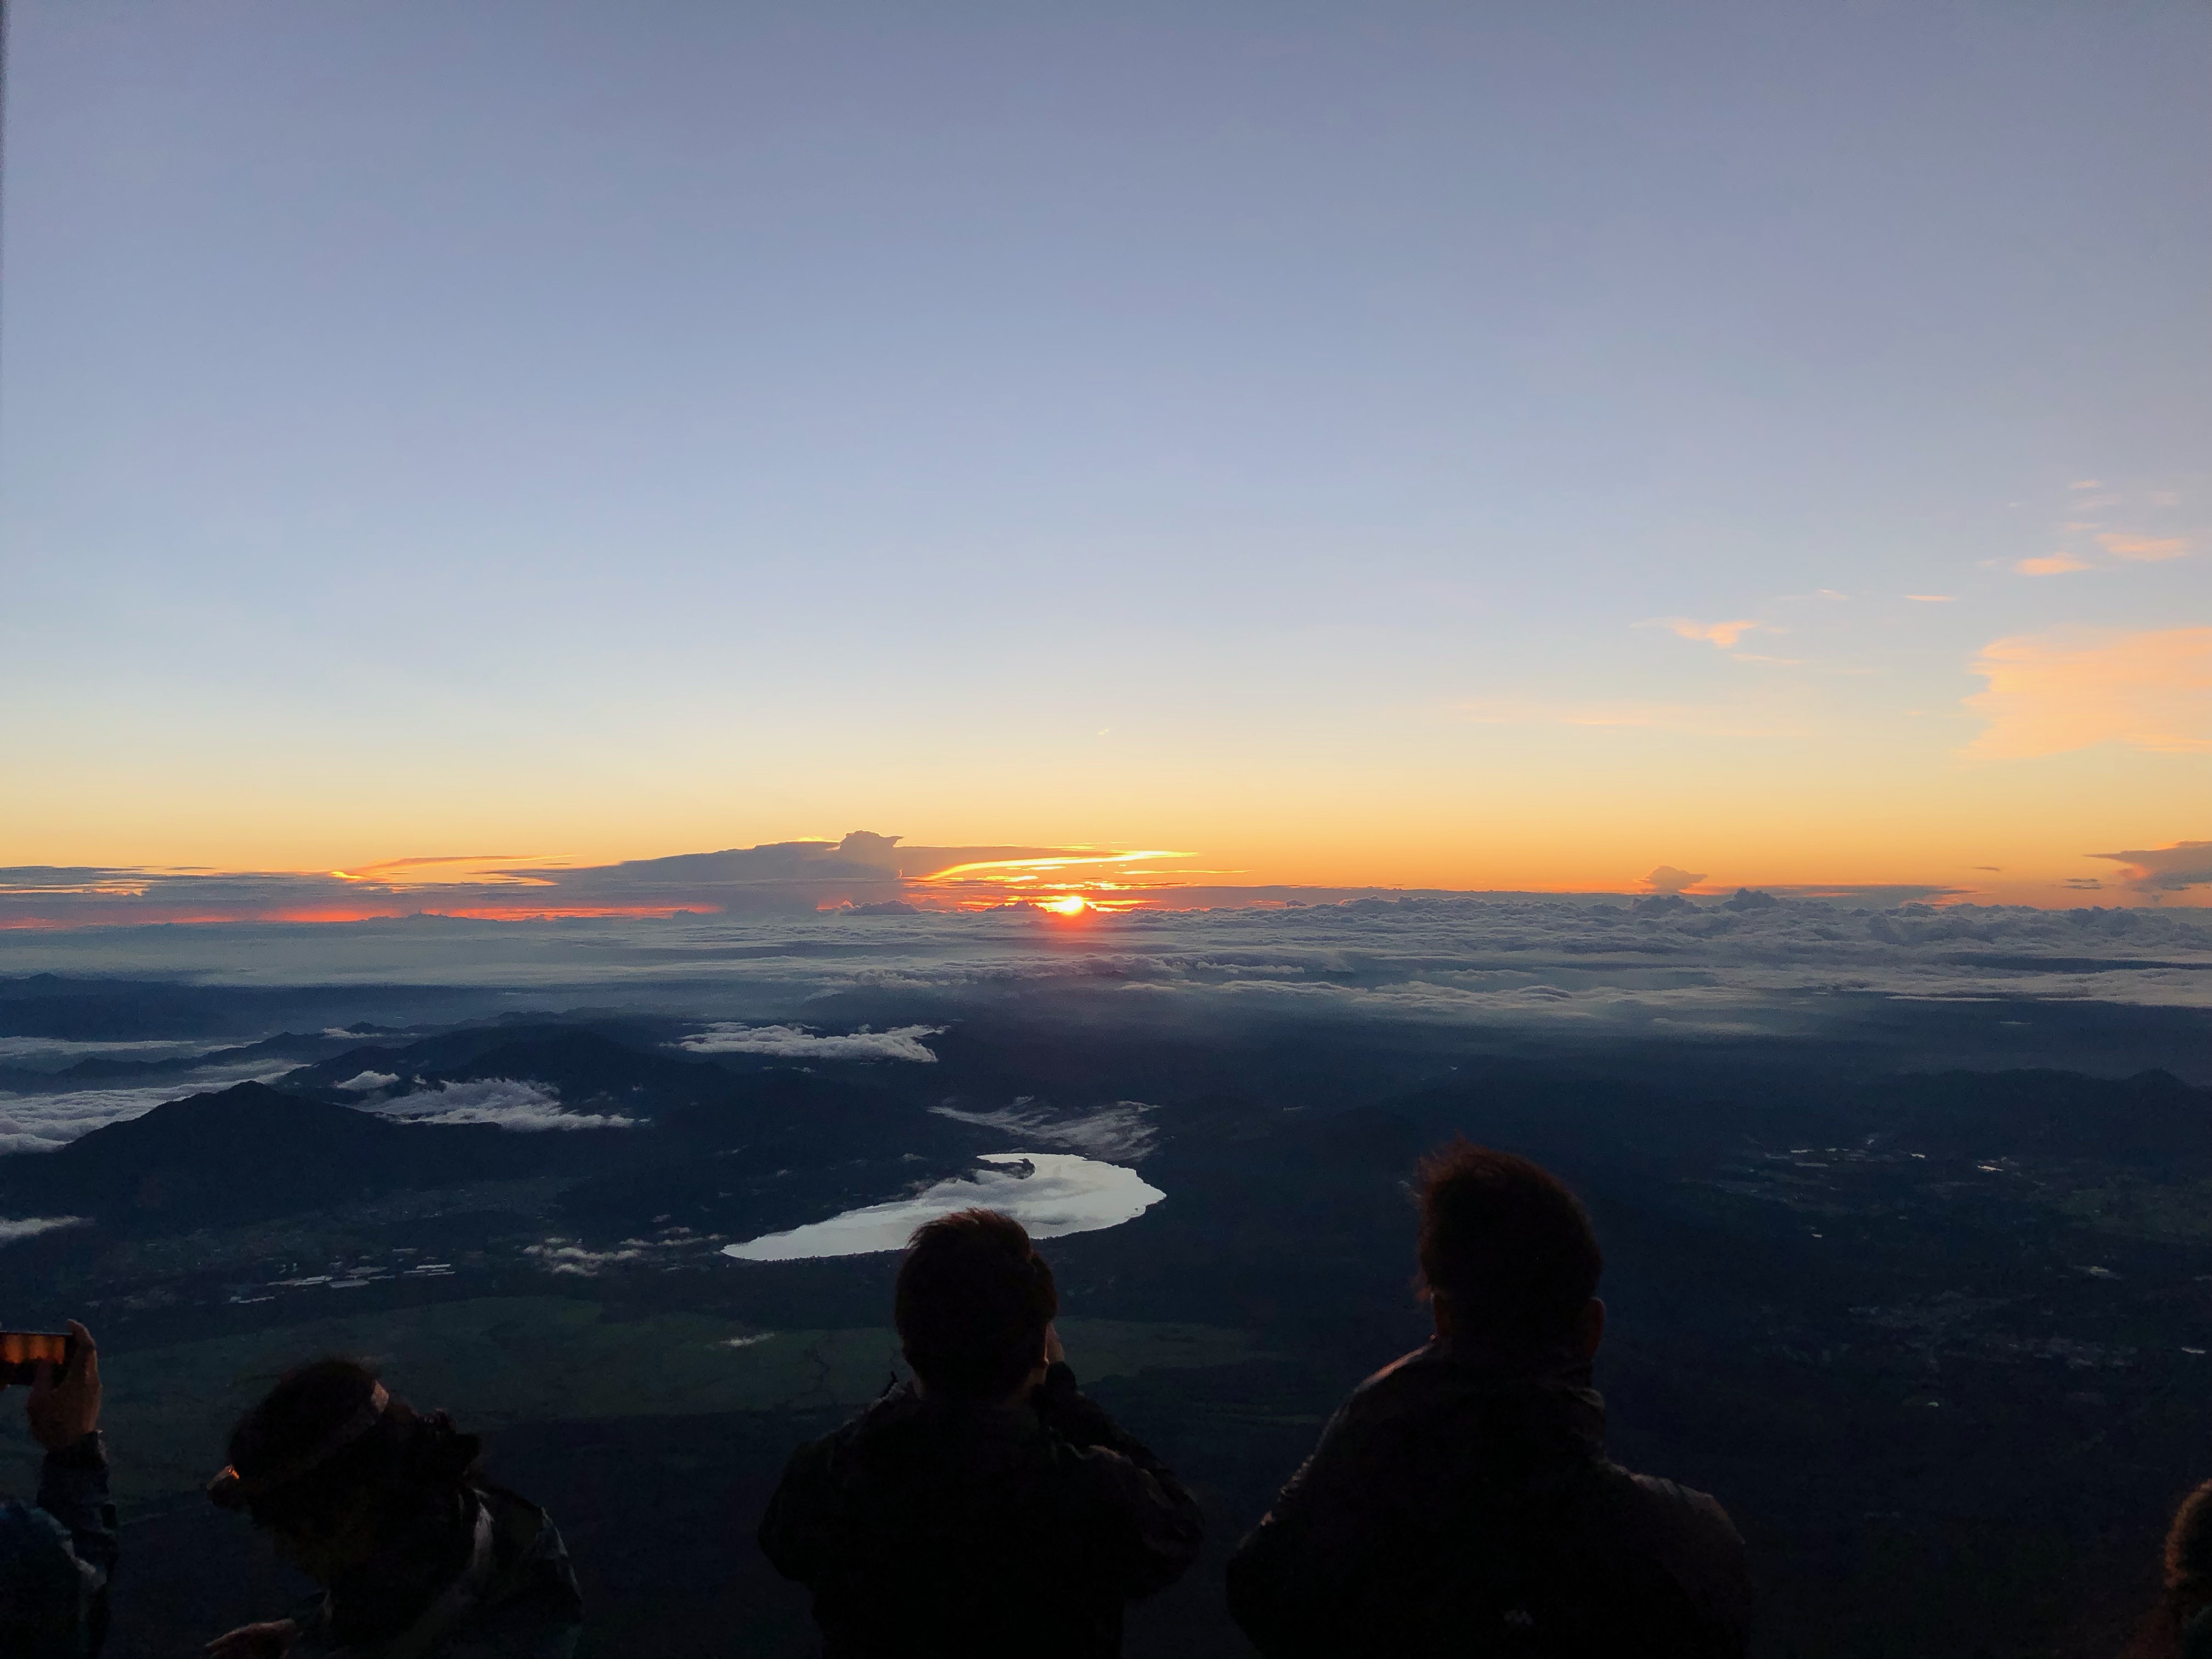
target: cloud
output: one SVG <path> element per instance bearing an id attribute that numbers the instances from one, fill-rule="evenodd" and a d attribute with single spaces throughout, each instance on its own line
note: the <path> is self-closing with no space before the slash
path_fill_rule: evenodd
<path id="1" fill-rule="evenodd" d="M 2106 630 L 2062 629 L 2041 635 L 2002 637 L 1984 647 L 1973 669 L 1988 680 L 1987 689 L 1965 701 L 1990 724 L 1962 752 L 1981 758 L 2021 758 L 2076 750 L 2108 742 L 2160 753 L 2212 753 L 2212 627 L 2121 633 Z"/>
<path id="2" fill-rule="evenodd" d="M 55 1230 L 88 1224 L 88 1218 L 76 1216 L 15 1218 L 0 1218 L 0 1246 Z"/>
<path id="3" fill-rule="evenodd" d="M 2033 576 L 2042 576 L 2071 573 L 2093 568 L 2091 565 L 2067 552 L 2059 551 L 2045 557 L 2022 559 L 2012 566 L 2015 573 Z"/>
<path id="4" fill-rule="evenodd" d="M 1273 908 L 1127 913 L 1077 932 L 1023 913 L 934 913 L 865 926 L 813 914 L 769 922 L 623 922 L 534 929 L 522 953 L 511 924 L 392 924 L 362 929 L 149 930 L 96 939 L 104 963 L 241 988 L 249 1011 L 275 982 L 328 986 L 334 960 L 359 986 L 428 985 L 450 1006 L 465 994 L 524 1012 L 614 1006 L 750 1014 L 756 1030 L 831 1005 L 889 1024 L 927 1018 L 933 1027 L 975 1015 L 1109 1023 L 1158 1003 L 1193 1027 L 1249 1019 L 1433 1030 L 1511 1042 L 1620 1040 L 1755 1024 L 1778 1035 L 1830 1031 L 1856 1020 L 1866 998 L 2031 999 L 2212 1009 L 2212 915 L 2203 888 L 2154 896 L 2124 884 L 2116 862 L 2104 893 L 2047 894 L 2061 908 L 1909 902 L 1946 895 L 1924 887 L 1773 890 L 1783 904 L 1733 913 L 1703 897 L 1634 910 L 1632 895 L 1389 894 Z M 33 1132 L 29 1144 L 49 1151 L 100 1121 L 131 1115 L 204 1085 L 0 1099 L 0 1131 Z M 29 933 L 0 937 L 0 972 L 81 964 L 85 935 Z M 1084 1148 L 1002 1130 L 1001 1146 L 1080 1152 Z M 1033 1114 L 998 1097 L 968 1103 Z M 1055 1111 L 1046 1127 L 1084 1115 Z"/>
<path id="5" fill-rule="evenodd" d="M 912 1025 L 879 1032 L 862 1029 L 846 1036 L 817 1036 L 798 1025 L 749 1026 L 738 1023 L 718 1023 L 675 1045 L 696 1054 L 756 1054 L 802 1060 L 888 1060 L 934 1064 L 938 1057 L 920 1039 L 942 1033 L 943 1026 Z"/>
<path id="6" fill-rule="evenodd" d="M 2096 538 L 2107 552 L 2118 558 L 2141 562 L 2162 562 L 2183 557 L 2191 551 L 2191 544 L 2183 538 L 2148 538 L 2120 534 L 2104 534 Z"/>
<path id="7" fill-rule="evenodd" d="M 625 1116 L 571 1112 L 562 1109 L 556 1092 L 543 1085 L 515 1079 L 494 1079 L 459 1083 L 440 1083 L 435 1088 L 377 1103 L 374 1109 L 383 1115 L 412 1121 L 448 1124 L 490 1124 L 515 1132 L 635 1127 L 637 1121 Z"/>
<path id="8" fill-rule="evenodd" d="M 1689 872 L 1662 864 L 1652 870 L 1643 880 L 1653 891 L 1664 894 L 1678 894 L 1706 880 L 1706 874 Z"/>
<path id="9" fill-rule="evenodd" d="M 986 1155 L 979 1162 L 996 1167 L 978 1170 L 971 1176 L 941 1182 L 908 1199 L 850 1211 L 823 1222 L 728 1246 L 723 1254 L 748 1261 L 784 1261 L 879 1253 L 901 1249 L 915 1230 L 929 1220 L 972 1206 L 988 1207 L 1011 1215 L 1036 1238 L 1107 1229 L 1133 1218 L 1167 1195 L 1126 1168 L 1069 1154 L 1012 1152 Z"/>
<path id="10" fill-rule="evenodd" d="M 2180 890 L 2192 886 L 2212 884 L 2212 841 L 2182 842 L 2161 848 L 2097 854 L 2089 856 L 2124 865 L 2124 878 L 2129 885 L 2141 890 L 2154 892 Z"/>
<path id="11" fill-rule="evenodd" d="M 985 1112 L 963 1110 L 946 1105 L 930 1109 L 936 1115 L 1047 1145 L 1068 1146 L 1096 1158 L 1129 1162 L 1139 1162 L 1152 1150 L 1156 1136 L 1147 1115 L 1158 1109 L 1141 1102 L 1119 1101 L 1100 1109 L 1069 1113 L 1039 1105 L 1030 1097 L 1022 1097 L 1007 1108 Z"/>
<path id="12" fill-rule="evenodd" d="M 111 1123 L 134 1119 L 169 1101 L 243 1080 L 271 1081 L 291 1068 L 289 1064 L 272 1070 L 259 1065 L 243 1076 L 238 1066 L 214 1068 L 191 1079 L 133 1087 L 78 1090 L 33 1094 L 0 1094 L 0 1155 L 54 1151 L 88 1133 Z"/>
<path id="13" fill-rule="evenodd" d="M 1711 643 L 1723 649 L 1734 647 L 1746 633 L 1768 628 L 1768 624 L 1754 619 L 1739 619 L 1704 623 L 1686 617 L 1654 618 L 1637 625 L 1662 627 L 1682 638 Z"/>
<path id="14" fill-rule="evenodd" d="M 1112 875 L 1131 862 L 1185 857 L 1171 851 L 1031 846 L 905 847 L 899 837 L 857 830 L 837 841 L 792 842 L 574 869 L 542 857 L 507 867 L 491 855 L 406 858 L 334 872 L 210 872 L 167 868 L 27 866 L 0 870 L 0 927 L 254 921 L 346 923 L 424 915 L 477 920 L 662 919 L 690 914 L 797 915 L 842 906 L 878 907 L 927 896 L 935 907 L 975 904 L 1049 884 L 1067 890 Z"/>
<path id="15" fill-rule="evenodd" d="M 365 1070 L 352 1078 L 331 1085 L 340 1091 L 361 1092 L 386 1089 L 399 1081 L 398 1074 Z"/>
<path id="16" fill-rule="evenodd" d="M 1902 596 L 1908 600 L 1923 603 L 1948 603 L 1956 602 L 1957 596 L 1942 594 L 1911 593 Z"/>
<path id="17" fill-rule="evenodd" d="M 552 1237 L 525 1248 L 524 1253 L 550 1273 L 595 1278 L 611 1268 L 648 1265 L 666 1265 L 684 1253 L 720 1243 L 726 1235 L 701 1235 L 686 1227 L 665 1228 L 654 1239 L 630 1237 L 609 1249 L 593 1249 L 571 1238 Z M 747 1339 L 736 1339 L 725 1346 L 747 1346 Z"/>

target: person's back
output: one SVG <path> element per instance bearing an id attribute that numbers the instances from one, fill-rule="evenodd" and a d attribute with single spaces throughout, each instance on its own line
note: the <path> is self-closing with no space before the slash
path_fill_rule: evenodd
<path id="1" fill-rule="evenodd" d="M 46 1366 L 32 1389 L 26 1412 L 33 1436 L 46 1450 L 35 1504 L 0 1499 L 0 1659 L 97 1659 L 106 1626 L 107 1582 L 118 1559 L 116 1516 L 107 1495 L 107 1466 L 97 1426 L 101 1395 L 96 1350 L 83 1326 L 71 1322 L 74 1350 L 66 1373 L 58 1378 Z"/>
<path id="2" fill-rule="evenodd" d="M 1742 1546 L 1723 1510 L 1706 1495 L 1622 1469 L 1603 1455 L 1603 1407 L 1589 1379 L 1603 1317 L 1594 1292 L 1602 1260 L 1579 1206 L 1553 1178 L 1525 1160 L 1460 1145 L 1425 1165 L 1421 1258 L 1437 1311 L 1437 1338 L 1361 1384 L 1332 1420 L 1315 1452 L 1230 1563 L 1231 1611 L 1267 1659 L 1304 1655 L 1731 1656 L 1743 1651 L 1748 1601 Z"/>
<path id="3" fill-rule="evenodd" d="M 1117 1655 L 1124 1603 L 1172 1583 L 1195 1557 L 1201 1528 L 1196 1507 L 1170 1471 L 1080 1393 L 1049 1329 L 1056 1303 L 1048 1271 L 1017 1223 L 987 1212 L 967 1212 L 921 1230 L 901 1273 L 897 1321 L 918 1382 L 896 1387 L 844 1427 L 795 1454 L 761 1524 L 759 1543 L 778 1571 L 809 1586 L 828 1658 L 1029 1653 L 1042 1644 L 1063 1656 Z"/>

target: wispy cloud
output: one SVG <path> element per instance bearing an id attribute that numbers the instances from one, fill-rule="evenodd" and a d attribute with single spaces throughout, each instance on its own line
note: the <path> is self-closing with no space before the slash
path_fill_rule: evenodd
<path id="1" fill-rule="evenodd" d="M 1769 629 L 1770 624 L 1756 619 L 1738 619 L 1706 623 L 1680 617 L 1649 619 L 1637 626 L 1664 628 L 1681 638 L 1709 643 L 1723 649 L 1732 649 L 1747 633 Z"/>
<path id="2" fill-rule="evenodd" d="M 2153 538 L 2107 532 L 2096 538 L 2100 545 L 2115 557 L 2135 562 L 2163 562 L 2184 557 L 2191 551 L 2191 544 L 2185 537 Z"/>
<path id="3" fill-rule="evenodd" d="M 1957 596 L 1948 594 L 1909 593 L 1903 596 L 1906 599 L 1913 602 L 1935 604 L 1956 602 Z"/>
<path id="4" fill-rule="evenodd" d="M 1140 1161 L 1153 1149 L 1157 1134 L 1147 1116 L 1158 1108 L 1145 1103 L 1124 1100 L 1091 1109 L 1068 1111 L 1038 1103 L 1032 1097 L 1021 1097 L 1006 1108 L 987 1111 L 964 1110 L 945 1104 L 929 1109 L 933 1114 L 1047 1146 L 1071 1147 L 1089 1157 L 1127 1163 Z"/>
<path id="5" fill-rule="evenodd" d="M 1963 752 L 1981 758 L 2023 758 L 2114 743 L 2163 754 L 2212 752 L 2212 627 L 2124 633 L 2075 629 L 2002 638 L 1986 646 L 1973 666 L 1989 685 L 1966 702 L 1990 723 Z"/>
<path id="6" fill-rule="evenodd" d="M 55 1230 L 88 1224 L 87 1218 L 71 1216 L 17 1218 L 0 1218 L 0 1246 Z"/>
<path id="7" fill-rule="evenodd" d="M 2016 574 L 2033 576 L 2045 576 L 2072 573 L 2092 568 L 2089 563 L 2068 552 L 2059 551 L 2046 556 L 2022 559 L 2012 567 Z"/>

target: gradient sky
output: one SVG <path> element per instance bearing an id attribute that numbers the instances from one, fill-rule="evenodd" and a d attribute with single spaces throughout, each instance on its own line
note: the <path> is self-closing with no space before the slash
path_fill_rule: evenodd
<path id="1" fill-rule="evenodd" d="M 2211 9 L 2172 3 L 967 4 L 17 0 L 12 27 L 0 364 L 0 864 L 153 864 L 288 870 L 491 852 L 601 862 L 871 829 L 918 842 L 1172 848 L 1234 880 L 1617 889 L 1662 861 L 1724 883 L 1926 882 L 2035 899 L 2115 870 L 2090 854 L 2212 837 Z"/>

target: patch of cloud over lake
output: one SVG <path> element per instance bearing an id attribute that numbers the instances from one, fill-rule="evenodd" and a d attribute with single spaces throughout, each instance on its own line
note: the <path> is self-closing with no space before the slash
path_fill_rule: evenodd
<path id="1" fill-rule="evenodd" d="M 967 1177 L 940 1182 L 913 1197 L 853 1210 L 819 1223 L 725 1247 L 724 1254 L 744 1261 L 772 1261 L 863 1255 L 902 1249 L 917 1226 L 967 1207 L 987 1207 L 1011 1215 L 1038 1238 L 1109 1229 L 1134 1218 L 1166 1195 L 1127 1168 L 1073 1154 L 1037 1152 L 984 1154 L 980 1162 L 991 1166 Z"/>
<path id="2" fill-rule="evenodd" d="M 944 1027 L 915 1024 L 878 1032 L 863 1028 L 847 1035 L 818 1035 L 793 1024 L 750 1026 L 738 1023 L 720 1023 L 680 1042 L 678 1048 L 699 1054 L 751 1054 L 799 1060 L 891 1060 L 933 1064 L 938 1057 L 920 1039 L 940 1034 Z"/>
<path id="3" fill-rule="evenodd" d="M 19 1218 L 0 1218 L 0 1246 L 54 1230 L 88 1224 L 86 1218 L 72 1216 Z"/>
<path id="4" fill-rule="evenodd" d="M 369 1109 L 409 1121 L 444 1124 L 489 1124 L 517 1132 L 635 1127 L 638 1121 L 623 1115 L 569 1111 L 562 1107 L 556 1092 L 540 1084 L 507 1079 L 489 1079 L 475 1081 L 440 1083 L 435 1088 L 371 1103 Z M 362 1085 L 361 1078 L 339 1086 L 352 1089 Z"/>

